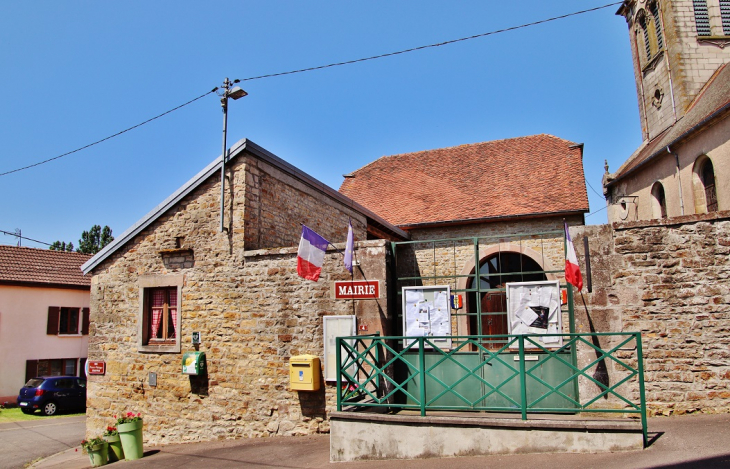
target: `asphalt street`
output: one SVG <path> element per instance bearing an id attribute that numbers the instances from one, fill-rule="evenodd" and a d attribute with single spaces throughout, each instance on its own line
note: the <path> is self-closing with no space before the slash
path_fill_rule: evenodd
<path id="1" fill-rule="evenodd" d="M 0 468 L 23 468 L 25 464 L 57 453 L 79 445 L 85 434 L 85 415 L 64 417 L 5 423 L 0 424 Z"/>

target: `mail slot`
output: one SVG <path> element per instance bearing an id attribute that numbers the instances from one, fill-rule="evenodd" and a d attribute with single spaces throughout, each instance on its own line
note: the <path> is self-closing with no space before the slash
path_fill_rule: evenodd
<path id="1" fill-rule="evenodd" d="M 304 391 L 315 391 L 319 390 L 321 381 L 320 374 L 321 373 L 320 360 L 317 356 L 309 355 L 301 355 L 290 357 L 290 386 L 291 390 Z"/>
<path id="2" fill-rule="evenodd" d="M 205 352 L 186 352 L 183 354 L 182 367 L 182 373 L 190 375 L 199 375 L 204 373 L 206 364 L 205 363 Z"/>

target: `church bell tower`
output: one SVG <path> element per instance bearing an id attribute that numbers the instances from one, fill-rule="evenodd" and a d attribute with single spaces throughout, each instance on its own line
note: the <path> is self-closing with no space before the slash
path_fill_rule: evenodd
<path id="1" fill-rule="evenodd" d="M 714 72 L 723 64 L 730 61 L 730 0 L 625 0 L 617 12 L 627 20 L 636 83 L 643 141 L 650 141 L 684 116 Z"/>

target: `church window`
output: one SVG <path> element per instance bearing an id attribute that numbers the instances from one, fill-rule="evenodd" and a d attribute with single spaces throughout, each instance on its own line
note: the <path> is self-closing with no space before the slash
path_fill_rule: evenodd
<path id="1" fill-rule="evenodd" d="M 730 0 L 720 0 L 719 5 L 720 3 L 720 10 L 722 22 L 723 35 L 730 36 Z"/>
<path id="2" fill-rule="evenodd" d="M 713 163 L 707 155 L 701 155 L 695 162 L 693 170 L 693 186 L 695 209 L 696 214 L 706 213 L 718 211 L 718 206 L 717 189 Z"/>
<path id="3" fill-rule="evenodd" d="M 657 51 L 663 49 L 663 40 L 659 10 L 658 2 L 654 2 L 654 3 L 650 5 L 650 10 L 652 14 L 653 18 L 654 27 L 657 44 Z"/>
<path id="4" fill-rule="evenodd" d="M 701 178 L 704 186 L 706 206 L 708 212 L 718 211 L 718 205 L 715 182 L 714 169 L 711 160 L 708 158 L 704 163 L 702 167 Z"/>
<path id="5" fill-rule="evenodd" d="M 708 11 L 707 4 L 707 0 L 693 0 L 694 13 L 696 29 L 698 36 L 711 36 L 711 31 Z"/>
<path id="6" fill-rule="evenodd" d="M 658 3 L 654 2 L 648 5 L 649 13 L 645 10 L 641 10 L 637 15 L 637 22 L 641 31 L 645 53 L 646 62 L 651 61 L 664 47 Z"/>
<path id="7" fill-rule="evenodd" d="M 667 213 L 665 192 L 663 186 L 660 182 L 656 182 L 652 188 L 651 192 L 652 196 L 652 218 L 658 219 L 662 219 L 667 218 Z"/>

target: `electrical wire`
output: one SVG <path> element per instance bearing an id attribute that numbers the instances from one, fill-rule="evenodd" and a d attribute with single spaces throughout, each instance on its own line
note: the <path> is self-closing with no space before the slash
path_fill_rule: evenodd
<path id="1" fill-rule="evenodd" d="M 72 154 L 88 148 L 125 133 L 155 120 L 190 104 L 218 90 L 217 87 L 212 90 L 189 101 L 138 124 L 84 146 L 60 155 L 23 167 L 1 173 L 0 176 L 4 176 L 10 174 L 41 165 Z"/>
<path id="2" fill-rule="evenodd" d="M 257 76 L 240 79 L 234 82 L 241 82 L 294 74 L 363 62 L 417 51 L 484 37 L 520 29 L 550 22 L 595 11 L 622 4 L 624 2 L 615 2 L 604 5 L 520 25 L 479 34 L 446 41 L 373 56 L 301 69 Z M 189 101 L 145 121 L 109 136 L 84 146 L 60 155 L 23 167 L 0 173 L 0 177 L 31 168 L 56 160 L 88 148 L 142 126 L 192 103 L 218 90 L 217 86 L 212 90 Z"/>
<path id="3" fill-rule="evenodd" d="M 604 195 L 599 193 L 590 183 L 586 177 L 585 180 L 585 181 L 588 186 L 592 189 L 594 193 L 600 197 L 605 197 Z"/>
<path id="4" fill-rule="evenodd" d="M 250 81 L 265 78 L 269 78 L 323 69 L 337 66 L 346 65 L 378 59 L 446 45 L 511 31 L 541 24 L 595 11 L 622 4 L 624 2 L 614 2 L 605 5 L 575 12 L 533 22 L 511 27 L 493 31 L 432 44 L 420 46 L 393 52 L 357 59 L 301 69 L 291 71 L 275 73 L 240 79 L 240 81 Z"/>
<path id="5" fill-rule="evenodd" d="M 605 206 L 600 209 L 588 214 L 588 215 L 585 216 L 586 218 L 591 216 L 604 210 L 608 207 L 606 206 Z"/>
<path id="6" fill-rule="evenodd" d="M 41 244 L 48 245 L 46 246 L 51 246 L 51 244 L 20 235 L 19 233 L 13 232 L 8 232 L 4 230 L 0 230 L 0 234 L 1 233 L 8 235 L 14 236 L 18 238 L 27 240 Z"/>

